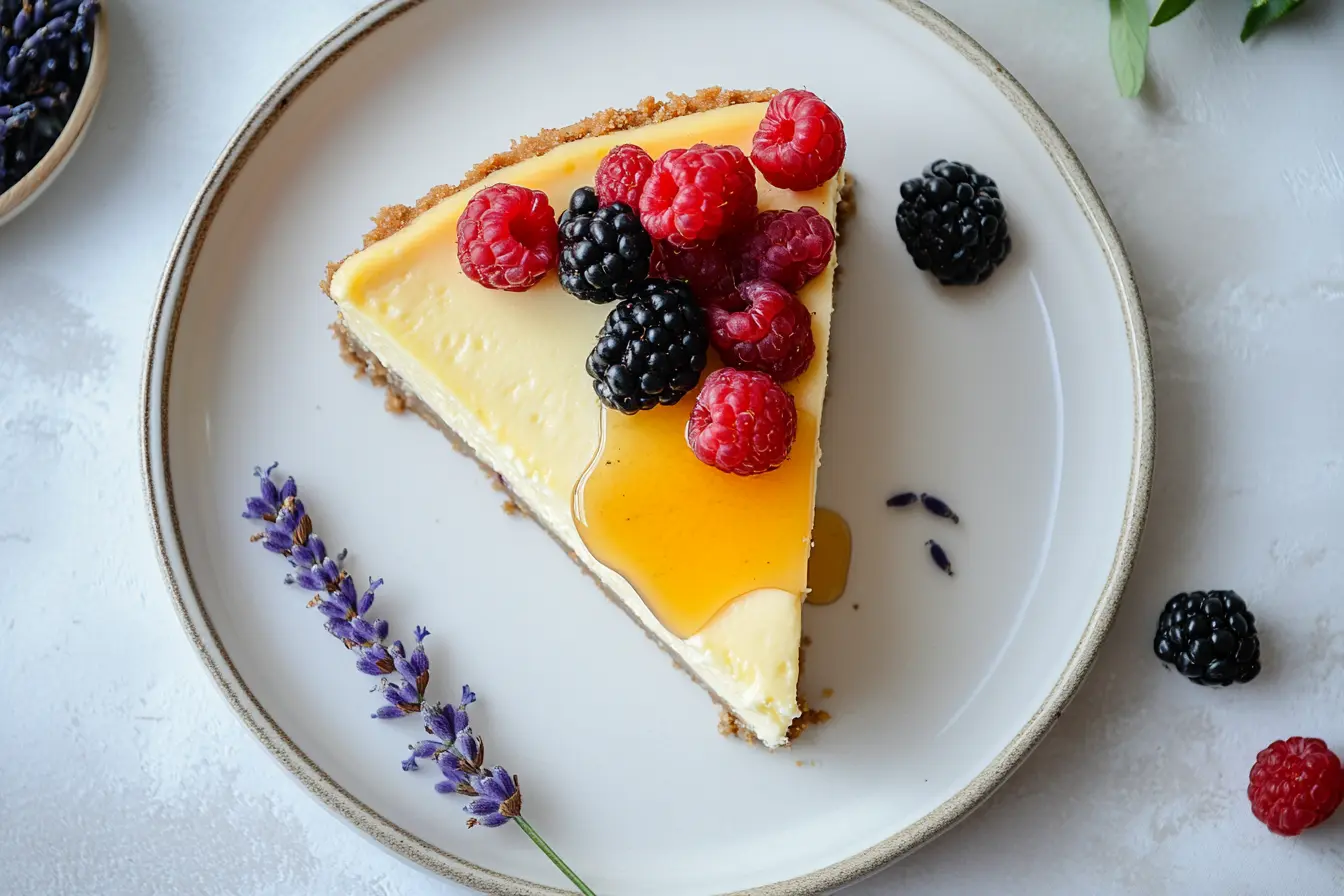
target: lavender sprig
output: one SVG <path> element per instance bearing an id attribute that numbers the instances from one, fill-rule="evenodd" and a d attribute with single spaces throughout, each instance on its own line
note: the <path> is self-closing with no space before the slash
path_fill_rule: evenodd
<path id="1" fill-rule="evenodd" d="M 369 615 L 383 579 L 372 579 L 361 594 L 343 565 L 346 551 L 331 557 L 298 495 L 298 486 L 291 476 L 278 487 L 270 476 L 278 465 L 253 470 L 259 481 L 259 494 L 248 498 L 242 517 L 265 523 L 251 538 L 270 552 L 284 556 L 294 570 L 283 581 L 316 593 L 309 603 L 325 617 L 327 630 L 356 655 L 356 669 L 368 675 L 380 677 L 380 689 L 385 701 L 371 716 L 378 719 L 393 719 L 419 713 L 428 738 L 413 745 L 401 768 L 409 772 L 419 768 L 418 760 L 431 760 L 443 776 L 434 789 L 441 794 L 454 793 L 471 798 L 462 808 L 468 815 L 467 826 L 499 827 L 513 820 L 584 896 L 595 896 L 521 815 L 523 797 L 517 777 L 500 766 L 486 767 L 484 741 L 472 731 L 467 709 L 477 697 L 465 684 L 457 705 L 426 704 L 425 697 L 430 680 L 430 662 L 422 644 L 430 632 L 419 625 L 414 629 L 415 645 L 409 655 L 400 639 L 387 643 L 389 623 Z M 389 680 L 394 671 L 400 682 Z"/>

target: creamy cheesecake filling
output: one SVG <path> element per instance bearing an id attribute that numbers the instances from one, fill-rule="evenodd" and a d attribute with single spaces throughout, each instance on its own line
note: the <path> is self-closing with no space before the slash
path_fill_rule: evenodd
<path id="1" fill-rule="evenodd" d="M 464 204 L 483 186 L 502 181 L 544 190 L 558 211 L 575 188 L 590 183 L 598 162 L 615 144 L 637 143 L 656 156 L 667 149 L 702 142 L 748 146 L 766 105 L 759 103 L 733 106 L 559 146 L 546 154 L 500 170 L 472 188 L 450 196 L 402 229 L 348 259 L 332 277 L 330 292 L 351 335 L 381 360 L 488 464 L 506 478 L 521 500 L 648 629 L 678 655 L 768 747 L 785 744 L 790 722 L 799 715 L 797 684 L 803 586 L 756 589 L 732 601 L 689 637 L 679 637 L 663 625 L 625 579 L 596 560 L 578 535 L 571 511 L 571 492 L 598 449 L 600 410 L 582 363 L 609 308 L 578 301 L 561 290 L 553 274 L 526 293 L 487 290 L 465 278 L 456 257 L 455 224 Z M 789 386 L 801 411 L 819 419 L 824 388 L 834 263 L 799 294 L 813 312 L 817 354 L 807 374 Z M 841 176 L 814 190 L 801 194 L 775 189 L 758 178 L 761 209 L 812 206 L 834 222 Z M 805 451 L 813 479 L 820 451 L 814 433 Z M 807 544 L 796 547 L 805 570 Z"/>

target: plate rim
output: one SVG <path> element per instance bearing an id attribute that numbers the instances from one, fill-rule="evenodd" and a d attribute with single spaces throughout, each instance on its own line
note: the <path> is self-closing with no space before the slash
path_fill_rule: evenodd
<path id="1" fill-rule="evenodd" d="M 143 494 L 158 562 L 174 607 L 188 639 L 230 707 L 254 736 L 320 803 L 387 850 L 434 873 L 493 896 L 546 896 L 568 892 L 485 868 L 430 844 L 373 810 L 339 784 L 293 742 L 252 693 L 228 655 L 200 598 L 182 540 L 168 463 L 168 396 L 176 334 L 191 277 L 209 226 L 238 173 L 293 99 L 357 43 L 426 0 L 375 0 L 326 35 L 275 82 L 230 138 L 191 204 L 167 258 L 151 313 L 141 377 L 139 437 Z M 807 896 L 829 892 L 877 872 L 923 846 L 962 821 L 1011 776 L 1051 729 L 1090 671 L 1113 620 L 1136 557 L 1150 498 L 1156 437 L 1154 387 L 1149 339 L 1137 284 L 1117 230 L 1076 153 L 1034 98 L 990 53 L 952 21 L 919 0 L 874 0 L 894 7 L 974 64 L 1012 104 L 1051 158 L 1083 212 L 1107 261 L 1125 324 L 1135 399 L 1131 468 L 1121 529 L 1107 579 L 1077 644 L 1047 696 L 1007 745 L 972 779 L 932 811 L 883 840 L 847 858 L 790 879 L 739 891 L 727 896 Z"/>

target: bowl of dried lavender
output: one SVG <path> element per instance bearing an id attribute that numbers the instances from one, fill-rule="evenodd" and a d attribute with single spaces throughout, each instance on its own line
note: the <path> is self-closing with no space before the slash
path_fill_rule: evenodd
<path id="1" fill-rule="evenodd" d="M 79 144 L 102 93 L 108 59 L 105 17 L 100 0 L 0 0 L 0 226 L 20 213 L 55 179 Z"/>

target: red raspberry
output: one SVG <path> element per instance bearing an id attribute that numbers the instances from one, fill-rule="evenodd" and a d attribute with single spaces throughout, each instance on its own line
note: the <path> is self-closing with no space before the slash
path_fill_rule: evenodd
<path id="1" fill-rule="evenodd" d="M 727 308 L 730 303 L 735 308 L 741 306 L 736 294 L 730 253 L 720 241 L 696 244 L 682 249 L 665 242 L 659 244 L 659 250 L 656 254 L 661 276 L 667 279 L 687 281 L 699 305 L 705 308 L 716 305 Z"/>
<path id="2" fill-rule="evenodd" d="M 1251 770 L 1248 794 L 1255 817 L 1267 825 L 1272 832 L 1285 836 L 1295 836 L 1327 819 L 1344 802 L 1344 775 L 1339 757 L 1329 750 L 1322 740 L 1315 738 L 1292 737 L 1274 742 L 1259 753 Z"/>
<path id="3" fill-rule="evenodd" d="M 641 192 L 653 166 L 653 159 L 643 148 L 632 144 L 623 144 L 612 149 L 599 164 L 594 179 L 594 184 L 600 206 L 606 206 L 618 201 L 626 203 L 633 208 L 638 209 Z"/>
<path id="4" fill-rule="evenodd" d="M 745 304 L 744 310 L 733 311 L 720 307 L 709 308 L 710 339 L 725 363 L 735 368 L 764 371 L 780 382 L 786 382 L 800 375 L 808 366 L 815 350 L 810 311 L 794 294 L 778 284 L 768 280 L 752 280 L 739 287 L 739 296 Z"/>
<path id="5" fill-rule="evenodd" d="M 752 160 L 768 182 L 775 186 L 796 191 L 813 189 L 833 177 L 841 166 L 845 155 L 846 143 L 843 125 L 834 111 L 814 94 L 804 90 L 786 89 L 772 98 L 760 125 L 753 138 Z"/>
<path id="6" fill-rule="evenodd" d="M 797 433 L 797 414 L 793 397 L 765 373 L 722 368 L 708 376 L 692 410 L 687 433 L 688 443 L 698 459 L 725 472 L 741 475 L 754 475 L 775 469 L 787 459 Z"/>
<path id="7" fill-rule="evenodd" d="M 558 229 L 555 214 L 544 192 L 502 183 L 481 189 L 468 203 L 457 222 L 457 253 L 463 272 L 468 278 L 489 288 L 511 291 L 524 291 L 539 282 L 555 264 L 558 256 Z"/>
<path id="8" fill-rule="evenodd" d="M 755 172 L 745 154 L 738 147 L 729 145 L 714 147 L 701 143 L 686 149 L 669 150 L 655 162 L 641 194 L 639 208 L 642 222 L 651 236 L 682 247 L 697 242 L 711 241 L 728 232 L 744 227 L 756 215 L 757 197 Z"/>
<path id="9" fill-rule="evenodd" d="M 796 292 L 808 281 L 822 272 L 830 261 L 835 242 L 834 229 L 827 219 L 810 206 L 794 211 L 766 211 L 757 217 L 751 230 L 742 239 L 737 260 L 737 273 L 740 280 L 768 279 Z"/>

